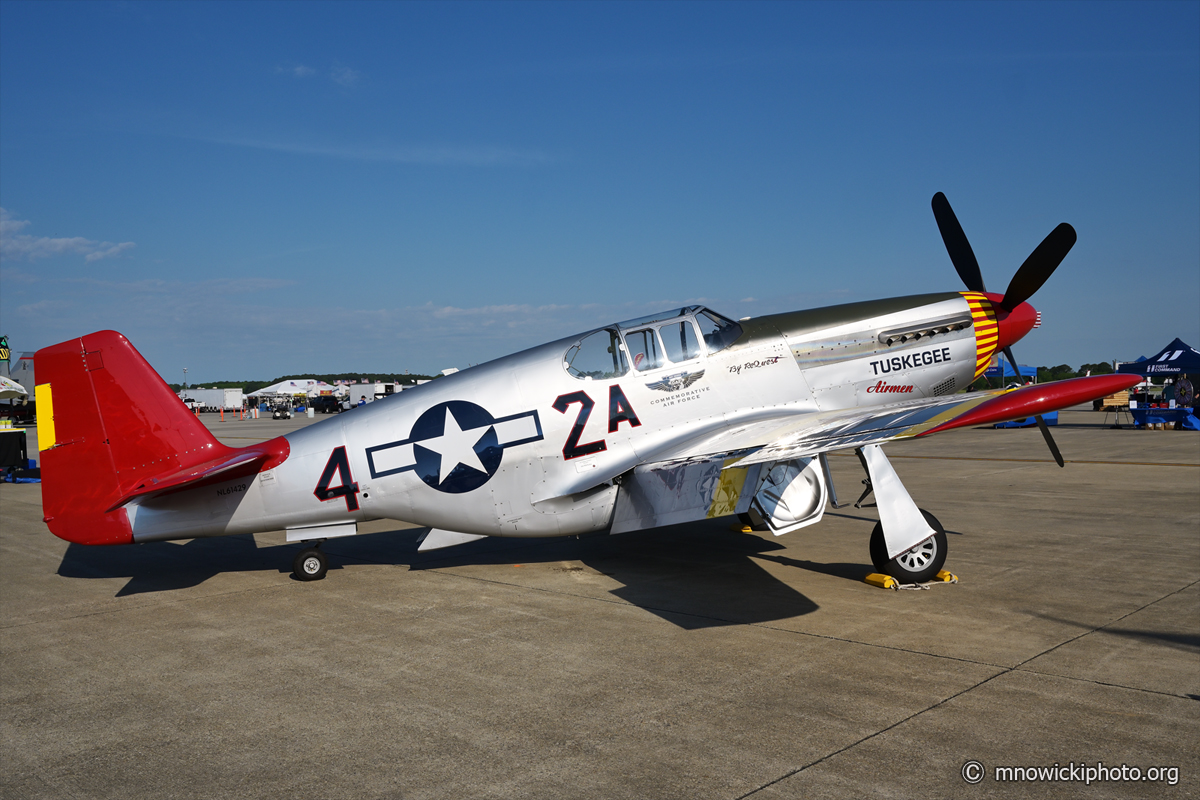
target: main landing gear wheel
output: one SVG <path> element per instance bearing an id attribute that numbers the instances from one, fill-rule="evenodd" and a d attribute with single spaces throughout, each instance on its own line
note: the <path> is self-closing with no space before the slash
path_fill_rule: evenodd
<path id="1" fill-rule="evenodd" d="M 328 571 L 328 557 L 316 547 L 309 547 L 299 552 L 293 561 L 293 574 L 299 581 L 313 581 L 323 579 Z"/>
<path id="2" fill-rule="evenodd" d="M 933 536 L 919 543 L 911 549 L 900 554 L 894 559 L 888 559 L 886 545 L 883 533 L 882 523 L 877 523 L 871 535 L 869 548 L 872 561 L 877 571 L 891 576 L 901 583 L 920 583 L 928 581 L 935 577 L 944 564 L 947 553 L 947 542 L 944 529 L 935 516 L 924 510 L 920 509 L 926 521 L 935 532 Z"/>

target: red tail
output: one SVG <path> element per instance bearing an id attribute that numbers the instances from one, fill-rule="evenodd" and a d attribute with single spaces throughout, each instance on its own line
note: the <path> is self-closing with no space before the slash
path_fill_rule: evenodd
<path id="1" fill-rule="evenodd" d="M 139 496 L 192 486 L 220 472 L 223 479 L 238 472 L 256 472 L 266 461 L 281 462 L 287 455 L 286 439 L 238 450 L 220 444 L 186 407 L 123 335 L 105 330 L 37 351 L 38 403 L 52 406 L 52 418 L 39 420 L 40 465 L 42 470 L 44 520 L 56 536 L 80 544 L 116 544 L 133 542 L 132 530 L 123 504 Z"/>

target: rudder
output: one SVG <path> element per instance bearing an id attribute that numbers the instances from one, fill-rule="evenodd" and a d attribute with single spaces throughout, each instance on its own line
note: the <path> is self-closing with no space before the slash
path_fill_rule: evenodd
<path id="1" fill-rule="evenodd" d="M 115 331 L 102 331 L 41 349 L 35 355 L 38 383 L 35 391 L 39 402 L 46 400 L 48 420 L 39 419 L 38 445 L 42 478 L 44 520 L 54 534 L 68 541 L 84 544 L 120 544 L 134 541 L 126 509 L 112 507 L 150 477 L 182 469 L 233 450 L 221 444 L 187 408 L 126 338 Z"/>

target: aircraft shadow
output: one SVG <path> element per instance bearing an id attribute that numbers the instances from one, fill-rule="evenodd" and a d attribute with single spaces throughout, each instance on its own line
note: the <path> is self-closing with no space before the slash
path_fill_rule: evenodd
<path id="1" fill-rule="evenodd" d="M 728 531 L 728 519 L 722 524 L 694 523 L 624 535 L 597 534 L 546 539 L 486 539 L 444 550 L 421 553 L 380 535 L 375 543 L 362 536 L 330 542 L 325 547 L 332 557 L 353 561 L 406 564 L 413 570 L 495 565 L 540 564 L 576 561 L 623 584 L 611 594 L 685 629 L 694 629 L 779 620 L 811 613 L 819 608 L 812 600 L 771 575 L 749 557 L 783 547 L 756 536 Z"/>
<path id="2" fill-rule="evenodd" d="M 729 531 L 726 521 L 682 525 L 625 535 L 598 534 L 548 539 L 486 539 L 438 551 L 417 553 L 416 542 L 425 529 L 402 529 L 327 541 L 322 547 L 330 557 L 330 578 L 336 580 L 336 570 L 356 564 L 390 564 L 415 570 L 494 565 L 539 564 L 576 561 L 623 584 L 611 594 L 687 630 L 774 621 L 813 613 L 819 606 L 797 590 L 774 577 L 752 558 L 769 558 L 779 563 L 857 580 L 871 569 L 862 565 L 822 565 L 764 554 L 784 547 L 754 535 Z M 290 575 L 292 559 L 299 544 L 259 546 L 251 535 L 106 548 L 69 545 L 57 573 L 68 578 L 129 578 L 116 597 L 198 586 L 221 572 L 276 572 Z"/>
<path id="3" fill-rule="evenodd" d="M 197 586 L 220 573 L 273 571 L 290 573 L 293 545 L 259 547 L 251 535 L 195 539 L 185 542 L 156 542 L 124 547 L 93 547 L 75 544 L 69 545 L 57 572 L 61 576 L 71 578 L 111 578 L 128 577 L 128 581 L 115 595 L 120 597 L 149 592 L 177 590 Z"/>

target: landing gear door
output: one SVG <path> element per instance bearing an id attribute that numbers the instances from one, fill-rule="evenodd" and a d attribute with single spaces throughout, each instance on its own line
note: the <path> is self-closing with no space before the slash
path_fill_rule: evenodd
<path id="1" fill-rule="evenodd" d="M 776 536 L 781 535 L 818 522 L 822 518 L 828 497 L 828 489 L 818 459 L 814 457 L 774 463 L 767 472 L 759 489 L 753 498 L 752 507 Z"/>

